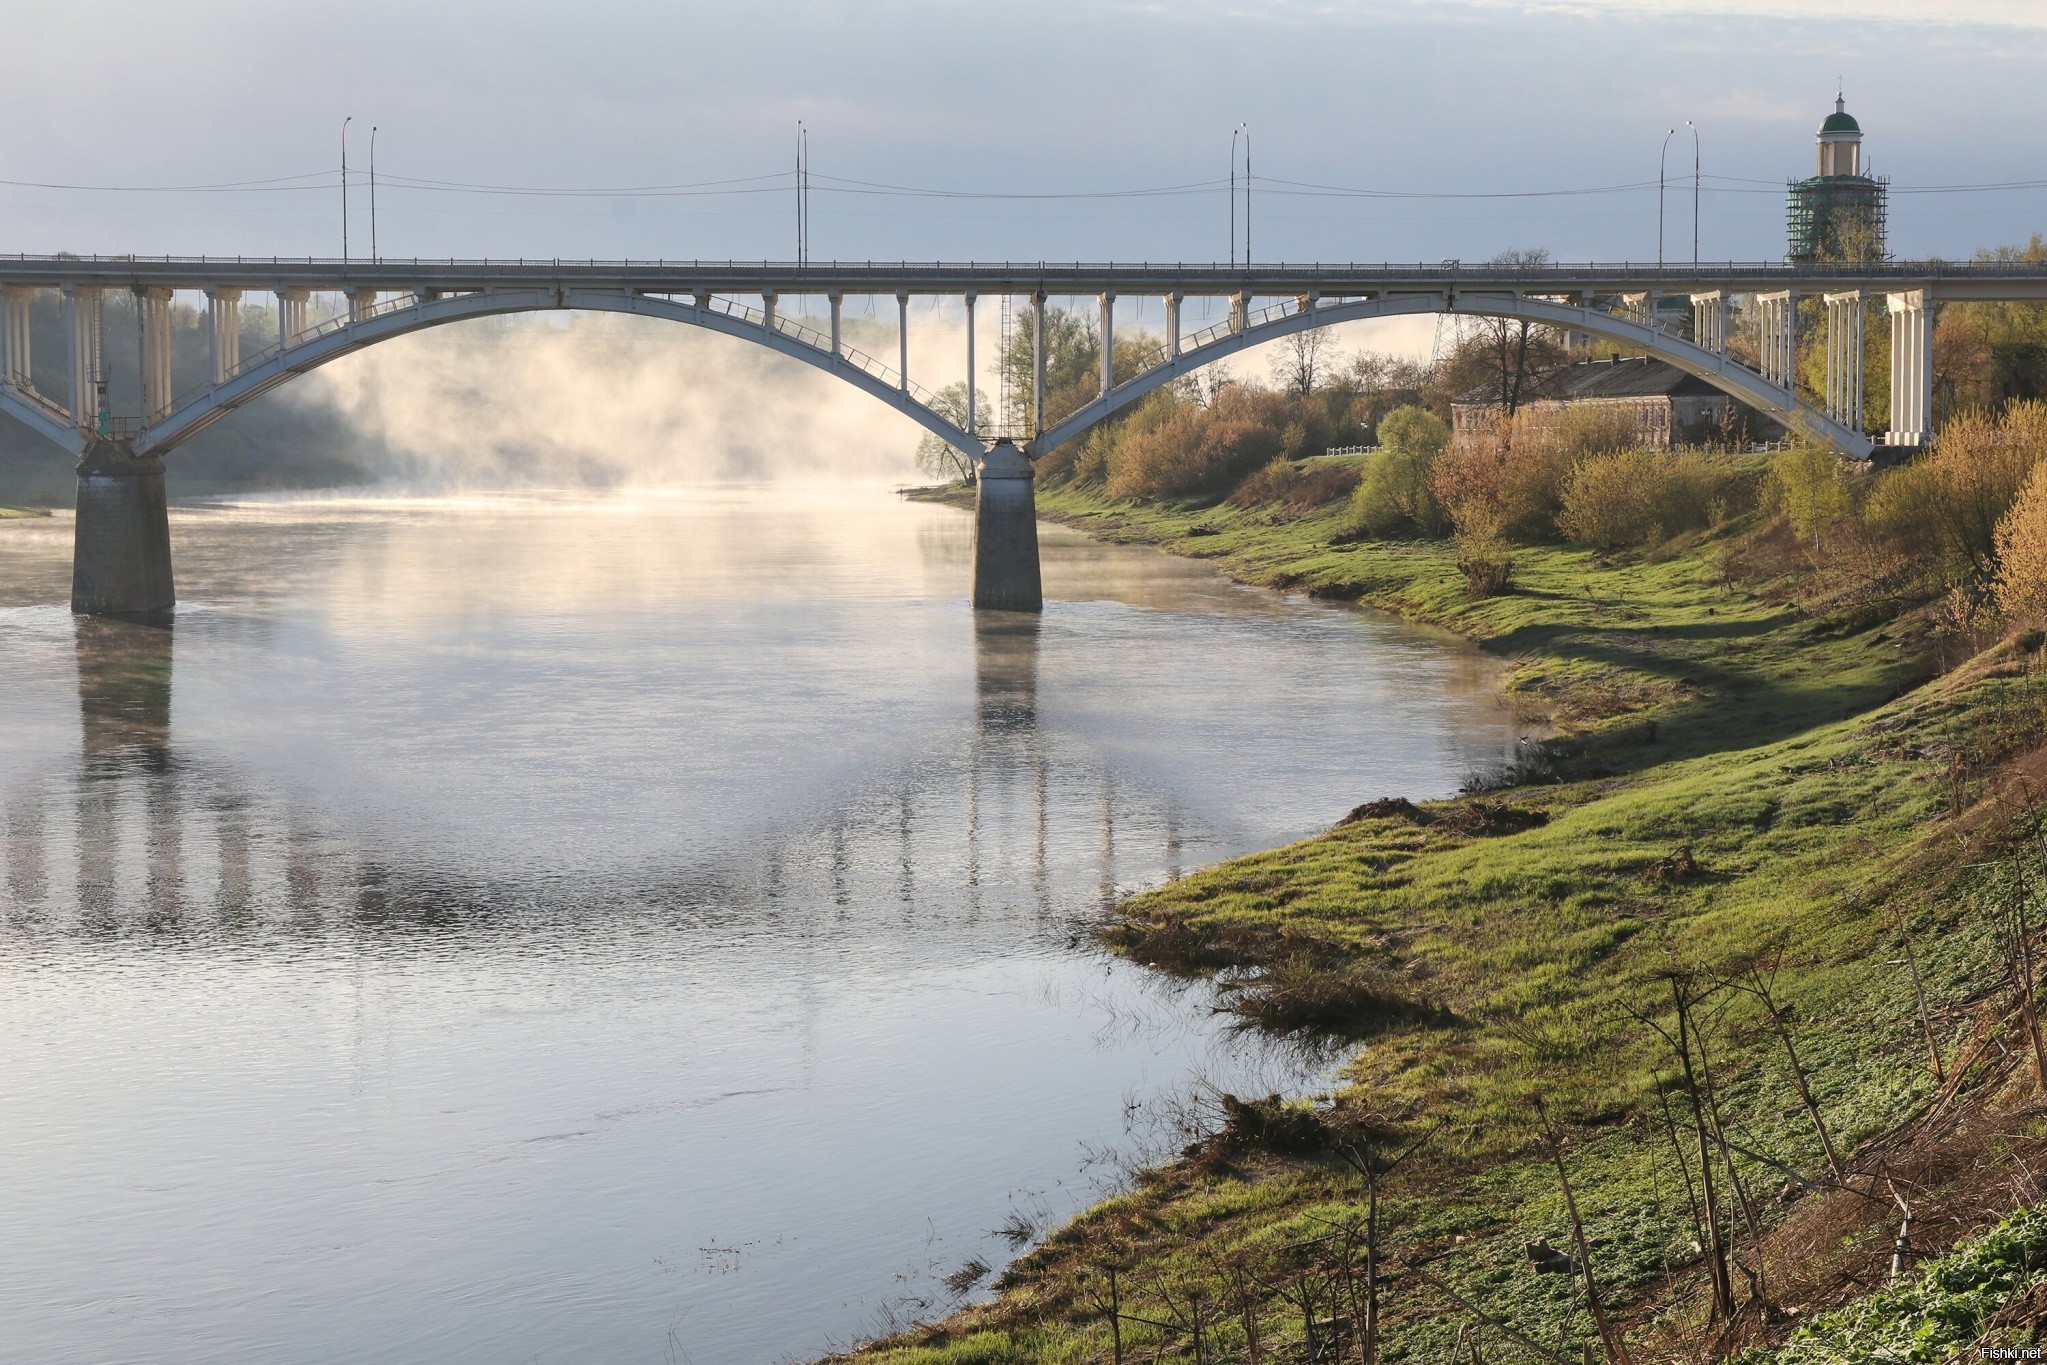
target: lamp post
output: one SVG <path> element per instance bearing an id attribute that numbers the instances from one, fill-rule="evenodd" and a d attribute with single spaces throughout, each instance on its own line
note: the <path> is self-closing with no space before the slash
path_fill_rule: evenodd
<path id="1" fill-rule="evenodd" d="M 1251 136 L 1247 122 L 1244 126 L 1245 168 L 1244 212 L 1245 220 L 1244 245 L 1244 264 L 1248 269 L 1252 259 L 1252 189 Z"/>
<path id="2" fill-rule="evenodd" d="M 1667 132 L 1659 158 L 1658 263 L 1660 269 L 1664 264 L 1664 230 L 1665 214 L 1664 210 L 1665 198 L 1667 151 L 1668 142 L 1674 135 L 1676 129 L 1672 128 Z"/>
<path id="3" fill-rule="evenodd" d="M 375 166 L 375 146 L 377 126 L 373 125 L 370 146 L 369 172 L 372 221 L 372 263 L 380 262 L 377 233 L 376 183 Z"/>
<path id="4" fill-rule="evenodd" d="M 341 198 L 342 220 L 342 259 L 345 264 L 349 258 L 347 189 L 348 185 L 346 152 L 347 148 L 346 130 L 353 116 L 344 118 L 341 128 Z"/>
<path id="5" fill-rule="evenodd" d="M 1694 262 L 1695 269 L 1700 263 L 1700 203 L 1701 193 L 1700 152 L 1699 135 L 1695 123 L 1687 118 L 1686 123 L 1693 135 L 1694 143 Z"/>

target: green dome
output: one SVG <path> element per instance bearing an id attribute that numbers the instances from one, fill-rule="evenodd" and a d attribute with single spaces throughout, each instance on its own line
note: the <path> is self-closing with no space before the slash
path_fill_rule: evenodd
<path id="1" fill-rule="evenodd" d="M 1849 114 L 1838 111 L 1826 117 L 1819 130 L 1822 134 L 1831 133 L 1860 133 L 1858 122 Z"/>

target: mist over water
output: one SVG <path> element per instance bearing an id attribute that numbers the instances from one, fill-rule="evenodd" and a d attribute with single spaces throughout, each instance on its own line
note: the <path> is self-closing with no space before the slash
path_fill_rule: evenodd
<path id="1" fill-rule="evenodd" d="M 0 1343 L 37 1362 L 795 1359 L 950 1302 L 943 1275 L 1014 1254 L 992 1231 L 1015 1216 L 1050 1227 L 1176 1134 L 1171 1100 L 1200 1078 L 1242 1093 L 1317 1085 L 1316 1059 L 1267 1049 L 1223 1026 L 1210 994 L 1094 951 L 1088 931 L 1115 898 L 1186 869 L 1312 832 L 1373 795 L 1439 796 L 1512 744 L 1491 663 L 1460 645 L 1345 610 L 1232 586 L 1205 566 L 1045 528 L 1045 617 L 976 616 L 964 607 L 971 521 L 954 510 L 804 483 L 648 493 L 263 500 L 173 510 L 183 605 L 171 630 L 70 617 L 66 520 L 0 523 L 0 1037 L 0 1125 L 11 1170 L 0 1199 Z"/>
<path id="2" fill-rule="evenodd" d="M 472 321 L 397 338 L 322 368 L 300 381 L 300 400 L 328 406 L 399 458 L 390 481 L 420 490 L 535 488 L 667 488 L 728 482 L 884 482 L 916 479 L 912 454 L 923 429 L 852 385 L 758 345 L 671 321 L 596 313 L 564 313 Z M 919 377 L 949 382 L 964 370 L 964 329 L 956 324 L 919 316 L 912 324 Z M 848 320 L 848 340 L 895 361 L 894 329 L 857 316 Z"/>

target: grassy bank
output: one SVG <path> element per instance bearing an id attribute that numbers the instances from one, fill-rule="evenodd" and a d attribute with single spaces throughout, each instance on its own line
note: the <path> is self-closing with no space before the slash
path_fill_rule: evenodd
<path id="1" fill-rule="evenodd" d="M 51 512 L 46 509 L 22 508 L 0 506 L 0 520 L 50 516 Z"/>
<path id="2" fill-rule="evenodd" d="M 1448 542 L 1348 542 L 1340 511 L 1291 518 L 1271 508 L 1117 503 L 1074 489 L 1044 489 L 1041 511 L 1096 534 L 1214 560 L 1240 580 L 1368 604 L 1460 632 L 1511 662 L 1509 696 L 1555 723 L 1557 736 L 1494 791 L 1419 807 L 1361 790 L 1359 812 L 1323 836 L 1196 873 L 1124 904 L 1104 934 L 1122 952 L 1176 973 L 1221 972 L 1247 1025 L 1338 1034 L 1356 1047 L 1337 1094 L 1297 1107 L 1231 1096 L 1183 1158 L 1053 1235 L 1005 1273 L 995 1299 L 865 1354 L 897 1362 L 1360 1358 L 1368 1316 L 1383 1360 L 1441 1360 L 1476 1339 L 1487 1361 L 1570 1359 L 1602 1335 L 1635 1360 L 1698 1360 L 1783 1339 L 1802 1318 L 1886 1279 L 1900 1206 L 1912 1209 L 1914 1248 L 1945 1246 L 2012 1203 L 2044 1146 L 2026 1048 L 2013 1039 L 1998 916 L 2036 822 L 2028 808 L 2047 697 L 2034 634 L 2007 640 L 1942 674 L 1969 649 L 1930 608 L 1800 596 L 1778 532 L 1751 515 L 1642 554 L 1605 559 L 1562 545 L 1517 550 L 1512 592 L 1472 601 Z M 1582 1232 L 1604 1333 L 1574 1261 Z"/>

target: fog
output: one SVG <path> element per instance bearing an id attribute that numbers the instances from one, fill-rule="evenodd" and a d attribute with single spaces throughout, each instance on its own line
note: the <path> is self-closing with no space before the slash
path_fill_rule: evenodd
<path id="1" fill-rule="evenodd" d="M 812 481 L 872 483 L 926 481 L 913 459 L 923 428 L 850 383 L 750 342 L 663 320 L 567 312 L 451 324 L 383 343 L 319 369 L 286 390 L 292 402 L 331 410 L 387 455 L 380 473 L 390 487 L 433 493 L 530 488 L 669 488 L 710 483 Z M 917 382 L 934 391 L 965 377 L 965 319 L 957 305 L 914 301 L 910 318 L 911 371 Z M 1325 373 L 1361 348 L 1426 357 L 1434 341 L 1434 318 L 1408 318 L 1332 327 Z M 893 365 L 898 357 L 893 301 L 868 318 L 863 301 L 848 300 L 845 341 Z M 992 299 L 977 317 L 977 385 L 993 407 L 998 391 L 999 320 Z M 1229 372 L 1242 380 L 1268 381 L 1279 351 L 1268 345 L 1230 361 Z M 1118 336 L 1159 326 L 1134 299 L 1118 315 Z M 1189 328 L 1205 320 L 1192 309 Z"/>
<path id="2" fill-rule="evenodd" d="M 669 487 L 717 482 L 805 479 L 905 482 L 916 477 L 913 453 L 922 428 L 852 385 L 754 344 L 663 321 L 598 314 L 570 314 L 455 324 L 392 340 L 317 371 L 295 385 L 294 400 L 330 407 L 396 457 L 390 481 L 424 491 L 530 487 Z"/>

